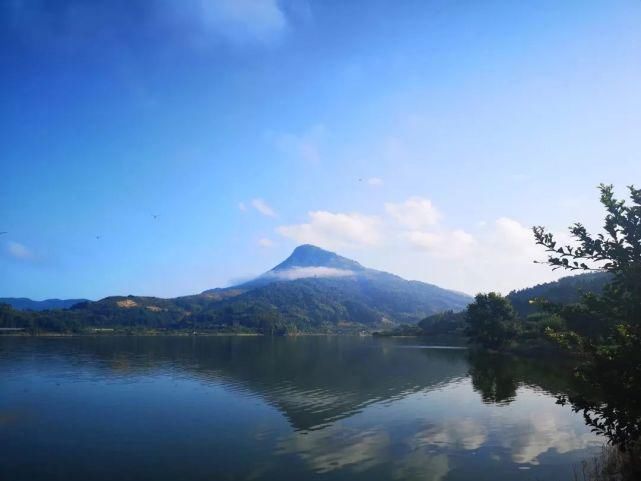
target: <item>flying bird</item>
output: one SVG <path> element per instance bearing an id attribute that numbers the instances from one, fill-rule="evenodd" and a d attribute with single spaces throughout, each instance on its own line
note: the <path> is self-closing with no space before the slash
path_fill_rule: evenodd
<path id="1" fill-rule="evenodd" d="M 3 232 L 0 232 L 0 235 L 8 234 L 9 233 L 5 231 L 1 231 Z"/>
<path id="2" fill-rule="evenodd" d="M 155 220 L 156 219 L 159 217 L 159 214 L 152 214 L 152 216 Z"/>
<path id="3" fill-rule="evenodd" d="M 98 240 L 100 240 L 102 236 L 101 235 L 97 235 L 94 237 Z"/>

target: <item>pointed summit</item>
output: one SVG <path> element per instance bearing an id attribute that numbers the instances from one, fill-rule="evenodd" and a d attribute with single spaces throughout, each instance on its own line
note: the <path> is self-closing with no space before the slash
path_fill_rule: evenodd
<path id="1" fill-rule="evenodd" d="M 272 272 L 277 272 L 294 268 L 309 267 L 323 267 L 355 271 L 365 270 L 363 266 L 357 262 L 313 245 L 305 244 L 297 247 L 287 259 L 272 269 Z"/>
<path id="2" fill-rule="evenodd" d="M 252 322 L 264 313 L 269 312 L 271 316 L 278 316 L 279 322 L 285 322 L 302 330 L 323 329 L 327 326 L 338 326 L 346 322 L 364 326 L 380 326 L 392 323 L 415 323 L 429 315 L 447 310 L 460 311 L 468 305 L 472 298 L 467 295 L 418 281 L 409 281 L 390 273 L 368 268 L 355 261 L 313 245 L 306 244 L 296 247 L 289 257 L 272 269 L 254 279 L 226 290 L 233 294 L 212 305 L 211 309 L 219 318 L 241 323 Z M 217 300 L 224 291 L 205 291 L 205 295 L 217 295 Z M 237 321 L 233 321 L 233 316 L 239 316 Z"/>

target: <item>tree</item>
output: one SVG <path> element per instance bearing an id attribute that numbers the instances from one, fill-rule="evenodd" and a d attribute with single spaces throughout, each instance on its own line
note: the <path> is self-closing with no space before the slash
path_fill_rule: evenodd
<path id="1" fill-rule="evenodd" d="M 492 349 L 498 349 L 504 346 L 516 336 L 516 314 L 509 301 L 499 294 L 492 292 L 488 294 L 477 294 L 473 303 L 468 306 L 467 311 L 467 326 L 466 333 L 470 338 L 484 347 Z"/>
<path id="2" fill-rule="evenodd" d="M 586 295 L 577 306 L 551 306 L 565 319 L 568 329 L 564 331 L 549 330 L 548 334 L 568 348 L 582 352 L 584 361 L 577 370 L 579 376 L 591 385 L 593 395 L 574 394 L 560 400 L 571 402 L 575 410 L 582 412 L 587 422 L 598 432 L 607 435 L 610 441 L 623 449 L 631 447 L 641 438 L 641 190 L 628 186 L 631 204 L 615 198 L 612 186 L 600 184 L 600 200 L 606 211 L 603 232 L 593 235 L 579 222 L 569 228 L 576 245 L 559 246 L 551 233 L 541 226 L 533 227 L 535 241 L 549 252 L 546 263 L 554 269 L 581 270 L 599 270 L 611 273 L 611 283 L 604 288 L 603 293 Z"/>
<path id="3" fill-rule="evenodd" d="M 428 316 L 420 321 L 417 326 L 420 328 L 422 335 L 432 336 L 430 335 L 452 334 L 456 335 L 464 330 L 466 325 L 466 312 L 456 312 L 449 310 Z"/>
<path id="4" fill-rule="evenodd" d="M 468 358 L 470 365 L 470 375 L 473 389 L 480 394 L 484 403 L 491 404 L 507 405 L 515 400 L 520 381 L 517 375 L 514 359 L 504 357 L 503 355 L 485 352 L 469 351 Z"/>

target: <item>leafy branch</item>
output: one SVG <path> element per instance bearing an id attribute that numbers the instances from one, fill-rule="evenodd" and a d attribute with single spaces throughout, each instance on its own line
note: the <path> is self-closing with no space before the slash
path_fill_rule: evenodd
<path id="1" fill-rule="evenodd" d="M 604 229 L 605 233 L 600 233 L 595 236 L 590 234 L 582 223 L 577 223 L 570 227 L 570 233 L 578 246 L 564 245 L 558 245 L 553 234 L 549 232 L 542 226 L 532 227 L 536 244 L 543 246 L 549 255 L 544 263 L 550 265 L 553 269 L 580 270 L 586 271 L 590 270 L 616 272 L 623 272 L 641 264 L 641 189 L 637 189 L 632 186 L 628 187 L 633 205 L 626 205 L 625 201 L 615 199 L 613 191 L 613 185 L 600 184 L 599 188 L 601 195 L 601 202 L 608 212 L 605 218 Z"/>

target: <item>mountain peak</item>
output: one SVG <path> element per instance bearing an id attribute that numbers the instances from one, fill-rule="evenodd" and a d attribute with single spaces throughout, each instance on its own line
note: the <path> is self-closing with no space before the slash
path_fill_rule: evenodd
<path id="1" fill-rule="evenodd" d="M 304 244 L 295 248 L 291 255 L 284 261 L 271 270 L 274 271 L 280 271 L 293 268 L 308 267 L 324 267 L 348 270 L 363 270 L 364 268 L 357 262 L 339 255 L 335 253 L 310 244 Z"/>

